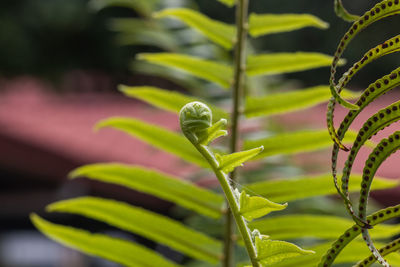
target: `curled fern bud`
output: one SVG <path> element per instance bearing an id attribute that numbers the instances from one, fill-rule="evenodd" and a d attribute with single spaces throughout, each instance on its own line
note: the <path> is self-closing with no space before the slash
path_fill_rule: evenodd
<path id="1" fill-rule="evenodd" d="M 182 131 L 187 138 L 192 142 L 196 142 L 197 144 L 199 138 L 199 134 L 204 133 L 212 124 L 212 112 L 208 106 L 200 102 L 194 101 L 196 102 L 191 102 L 187 104 L 181 109 L 180 114 L 180 124 Z"/>

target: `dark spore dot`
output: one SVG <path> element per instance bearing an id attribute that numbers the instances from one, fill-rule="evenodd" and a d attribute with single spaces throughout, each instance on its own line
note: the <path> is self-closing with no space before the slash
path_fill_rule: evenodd
<path id="1" fill-rule="evenodd" d="M 358 26 L 357 24 L 354 24 L 353 27 L 354 30 L 357 30 Z"/>
<path id="2" fill-rule="evenodd" d="M 373 56 L 373 52 L 371 51 L 369 54 L 370 58 L 371 57 Z"/>
<path id="3" fill-rule="evenodd" d="M 374 16 L 375 15 L 375 11 L 373 9 L 370 13 L 371 16 Z"/>
<path id="4" fill-rule="evenodd" d="M 396 4 L 399 4 L 399 0 L 395 0 L 394 3 L 394 4 L 398 5 Z"/>
<path id="5" fill-rule="evenodd" d="M 373 260 L 373 256 L 371 256 L 368 258 L 370 262 L 371 261 Z"/>
<path id="6" fill-rule="evenodd" d="M 375 214 L 373 217 L 373 220 L 376 220 L 377 218 L 377 216 Z"/>
<path id="7" fill-rule="evenodd" d="M 376 8 L 375 12 L 378 13 L 380 12 L 380 8 Z"/>
<path id="8" fill-rule="evenodd" d="M 384 2 L 381 6 L 382 9 L 385 9 L 386 8 L 386 4 Z"/>
<path id="9" fill-rule="evenodd" d="M 399 208 L 395 208 L 394 211 L 394 212 L 398 212 Z"/>
<path id="10" fill-rule="evenodd" d="M 370 170 L 368 169 L 366 169 L 365 172 L 366 174 L 370 174 Z"/>
<path id="11" fill-rule="evenodd" d="M 350 36 L 351 35 L 353 34 L 353 30 L 352 28 L 349 32 Z"/>
<path id="12" fill-rule="evenodd" d="M 397 106 L 393 106 L 392 109 L 392 111 L 396 111 L 398 109 Z"/>
<path id="13" fill-rule="evenodd" d="M 358 227 L 356 225 L 354 228 L 353 226 L 353 231 L 358 231 Z"/>
<path id="14" fill-rule="evenodd" d="M 399 38 L 396 38 L 395 41 L 397 44 L 400 40 Z"/>
<path id="15" fill-rule="evenodd" d="M 393 142 L 394 141 L 392 137 L 391 136 L 388 140 L 390 141 L 388 142 Z"/>
<path id="16" fill-rule="evenodd" d="M 340 243 L 343 243 L 344 240 L 341 238 L 339 240 Z"/>
<path id="17" fill-rule="evenodd" d="M 370 121 L 368 121 L 368 126 L 372 126 L 373 123 Z"/>
<path id="18" fill-rule="evenodd" d="M 395 139 L 399 139 L 400 136 L 396 134 L 395 137 Z"/>
<path id="19" fill-rule="evenodd" d="M 379 116 L 380 118 L 384 118 L 384 114 L 382 113 L 380 113 Z"/>
<path id="20" fill-rule="evenodd" d="M 367 181 L 365 182 L 369 181 L 369 175 L 368 177 L 367 175 L 363 177 L 364 181 Z"/>
<path id="21" fill-rule="evenodd" d="M 363 207 L 359 207 L 359 211 L 363 211 L 365 209 Z"/>
<path id="22" fill-rule="evenodd" d="M 348 123 L 349 121 L 348 117 L 347 119 L 346 117 L 344 120 L 345 123 Z"/>
<path id="23" fill-rule="evenodd" d="M 348 113 L 348 117 L 349 115 L 350 117 L 353 115 L 352 111 L 349 111 Z"/>
<path id="24" fill-rule="evenodd" d="M 350 233 L 347 232 L 345 235 L 346 237 L 350 237 Z"/>
<path id="25" fill-rule="evenodd" d="M 364 203 L 365 201 L 364 197 L 363 199 L 362 197 L 360 200 L 361 203 Z"/>
<path id="26" fill-rule="evenodd" d="M 371 92 L 374 92 L 375 90 L 374 86 L 373 88 L 372 86 L 370 89 Z"/>
<path id="27" fill-rule="evenodd" d="M 345 35 L 343 39 L 346 40 L 348 39 L 348 35 Z"/>
<path id="28" fill-rule="evenodd" d="M 367 167 L 368 166 L 370 168 L 372 168 L 373 164 L 372 163 L 368 163 Z"/>
<path id="29" fill-rule="evenodd" d="M 393 41 L 390 41 L 389 45 L 392 46 L 393 46 L 394 42 L 393 44 Z"/>
<path id="30" fill-rule="evenodd" d="M 370 157 L 371 161 L 375 162 L 373 161 L 375 161 L 375 157 L 371 157 L 371 159 Z"/>
<path id="31" fill-rule="evenodd" d="M 386 79 L 384 81 L 385 86 L 386 85 L 390 82 Z"/>
<path id="32" fill-rule="evenodd" d="M 380 49 L 379 51 L 379 48 L 376 48 L 376 53 L 379 53 Z"/>
<path id="33" fill-rule="evenodd" d="M 384 49 L 388 48 L 388 44 L 387 43 L 383 43 L 382 46 L 383 50 Z"/>
<path id="34" fill-rule="evenodd" d="M 365 20 L 368 20 L 369 19 L 369 15 L 367 13 L 364 17 Z"/>
<path id="35" fill-rule="evenodd" d="M 386 142 L 381 143 L 384 145 L 382 146 L 387 146 L 389 144 Z"/>
<path id="36" fill-rule="evenodd" d="M 383 152 L 384 148 L 383 146 L 379 146 L 378 148 L 381 152 L 382 150 Z"/>
<path id="37" fill-rule="evenodd" d="M 375 84 L 377 88 L 381 88 L 381 84 L 378 82 Z"/>
<path id="38" fill-rule="evenodd" d="M 392 6 L 392 2 L 388 2 L 388 6 L 391 7 Z"/>
<path id="39" fill-rule="evenodd" d="M 397 74 L 395 73 L 393 73 L 388 77 L 393 80 L 397 78 Z"/>
<path id="40" fill-rule="evenodd" d="M 391 210 L 387 210 L 386 213 L 386 214 L 390 214 L 391 212 Z"/>
<path id="41" fill-rule="evenodd" d="M 390 114 L 391 112 L 391 110 L 390 109 L 386 109 L 386 114 Z"/>
<path id="42" fill-rule="evenodd" d="M 361 19 L 359 21 L 360 26 L 361 25 L 365 22 Z"/>
<path id="43" fill-rule="evenodd" d="M 363 127 L 364 131 L 368 131 L 369 128 L 366 126 Z"/>
<path id="44" fill-rule="evenodd" d="M 361 141 L 361 137 L 357 137 L 357 141 L 360 142 Z"/>
<path id="45" fill-rule="evenodd" d="M 366 184 L 362 184 L 362 188 L 367 188 L 367 185 Z"/>
<path id="46" fill-rule="evenodd" d="M 380 213 L 379 216 L 381 218 L 385 215 L 382 213 Z"/>

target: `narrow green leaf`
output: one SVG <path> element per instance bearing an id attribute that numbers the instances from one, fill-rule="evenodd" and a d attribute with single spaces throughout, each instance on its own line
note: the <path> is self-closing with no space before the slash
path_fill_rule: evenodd
<path id="1" fill-rule="evenodd" d="M 219 169 L 226 173 L 232 172 L 236 167 L 244 165 L 242 164 L 252 158 L 253 158 L 257 155 L 263 151 L 263 146 L 262 146 L 255 148 L 244 151 L 234 153 L 226 155 L 222 155 L 216 154 L 216 157 L 219 163 Z"/>
<path id="2" fill-rule="evenodd" d="M 221 208 L 224 202 L 223 197 L 209 190 L 204 189 L 193 184 L 175 177 L 153 170 L 147 169 L 143 167 L 110 163 L 103 164 L 92 164 L 77 168 L 68 175 L 72 178 L 83 177 L 123 186 L 128 188 L 146 193 L 167 200 L 204 215 L 214 218 L 219 218 L 221 215 Z"/>
<path id="3" fill-rule="evenodd" d="M 280 239 L 287 240 L 307 237 L 311 238 L 328 239 L 334 240 L 354 224 L 353 220 L 335 216 L 321 215 L 283 215 L 285 216 L 268 217 L 249 223 L 249 228 L 258 230 L 263 234 L 268 234 L 273 239 Z M 385 239 L 400 234 L 400 225 L 392 224 L 381 224 L 376 226 L 370 230 L 375 239 Z"/>
<path id="4" fill-rule="evenodd" d="M 199 141 L 199 143 L 206 146 L 210 143 L 217 138 L 222 136 L 226 136 L 228 134 L 226 129 L 227 125 L 227 120 L 223 119 L 221 119 L 205 130 L 205 134 L 199 134 L 199 137 L 203 136 L 202 137 Z"/>
<path id="5" fill-rule="evenodd" d="M 68 247 L 81 251 L 90 255 L 98 256 L 126 266 L 137 267 L 157 267 L 161 266 L 170 267 L 178 267 L 178 265 L 162 257 L 158 254 L 149 249 L 134 243 L 100 234 L 95 234 L 79 229 L 74 228 L 51 223 L 41 218 L 33 213 L 30 217 L 33 224 L 44 234 L 51 239 L 56 241 Z"/>
<path id="6" fill-rule="evenodd" d="M 275 202 L 290 201 L 311 197 L 337 194 L 336 188 L 332 186 L 332 174 L 324 174 L 319 176 L 313 177 L 308 176 L 282 180 L 275 180 L 259 182 L 246 185 L 244 189 L 249 188 L 248 189 Z M 377 190 L 391 188 L 398 186 L 400 181 L 398 180 L 375 177 L 372 186 L 373 190 Z M 349 191 L 358 193 L 362 179 L 362 175 L 358 174 L 354 174 L 350 176 Z"/>
<path id="7" fill-rule="evenodd" d="M 245 140 L 244 145 L 244 149 L 248 149 L 252 147 L 264 146 L 264 150 L 253 159 L 257 159 L 282 154 L 293 154 L 309 152 L 324 149 L 332 146 L 332 142 L 327 130 L 323 129 L 324 130 L 304 131 L 300 131 L 280 134 L 272 137 L 255 140 Z M 356 132 L 352 131 L 349 131 L 345 138 L 345 143 L 349 143 L 353 142 L 356 136 Z M 374 146 L 373 142 L 369 140 L 368 146 Z"/>
<path id="8" fill-rule="evenodd" d="M 231 7 L 235 5 L 236 1 L 237 0 L 217 0 L 220 2 L 228 6 L 229 7 Z"/>
<path id="9" fill-rule="evenodd" d="M 262 97 L 247 97 L 246 101 L 244 114 L 248 117 L 253 117 L 271 115 L 280 114 L 312 107 L 321 103 L 327 102 L 331 96 L 329 86 L 325 86 L 321 85 L 310 88 L 296 90 L 296 91 L 272 94 Z M 344 98 L 351 99 L 356 98 L 361 94 L 346 90 L 345 89 L 342 94 Z"/>
<path id="10" fill-rule="evenodd" d="M 266 215 L 273 211 L 277 211 L 285 209 L 288 203 L 282 204 L 275 203 L 265 198 L 257 196 L 250 196 L 243 190 L 240 195 L 240 208 L 239 212 L 248 222 Z"/>
<path id="11" fill-rule="evenodd" d="M 194 163 L 202 167 L 209 167 L 208 163 L 201 156 L 185 137 L 161 127 L 144 122 L 136 119 L 119 117 L 113 117 L 101 121 L 96 125 L 96 129 L 111 127 L 120 130 L 145 142 L 157 148 L 164 150 L 181 158 L 189 162 Z"/>
<path id="12" fill-rule="evenodd" d="M 322 29 L 327 29 L 329 26 L 329 24 L 321 20 L 317 17 L 309 14 L 259 14 L 251 13 L 249 20 L 249 32 L 251 36 L 256 37 L 263 35 L 274 33 L 278 33 L 291 31 L 299 29 L 306 27 L 314 27 Z"/>
<path id="13" fill-rule="evenodd" d="M 165 50 L 170 51 L 176 50 L 179 44 L 174 36 L 170 33 L 162 28 L 159 24 L 153 22 L 155 21 L 144 20 L 141 18 L 117 18 L 111 20 L 109 24 L 110 30 L 117 32 L 116 41 L 121 45 L 144 45 L 155 46 L 161 48 Z"/>
<path id="14" fill-rule="evenodd" d="M 138 59 L 144 60 L 158 65 L 170 67 L 186 72 L 194 76 L 210 81 L 214 82 L 220 85 L 225 88 L 229 88 L 233 76 L 233 72 L 230 66 L 213 61 L 191 56 L 181 54 L 167 53 L 143 53 L 138 55 Z"/>
<path id="15" fill-rule="evenodd" d="M 47 210 L 51 212 L 64 212 L 82 215 L 86 217 L 104 222 L 110 225 L 142 236 L 168 246 L 189 256 L 197 259 L 213 263 L 218 262 L 222 256 L 220 253 L 222 247 L 219 241 L 189 228 L 184 225 L 169 218 L 141 208 L 132 206 L 122 202 L 92 197 L 83 197 L 54 203 L 48 206 Z"/>
<path id="16" fill-rule="evenodd" d="M 400 239 L 397 239 L 387 244 L 380 249 L 379 250 L 382 256 L 385 256 L 397 251 L 400 250 Z M 359 261 L 357 265 L 354 266 L 356 267 L 367 267 L 372 265 L 376 260 L 375 256 L 372 254 L 368 257 L 367 257 L 363 260 Z"/>
<path id="17" fill-rule="evenodd" d="M 316 68 L 330 66 L 334 57 L 319 53 L 303 52 L 297 52 L 295 53 L 278 53 L 255 55 L 249 55 L 247 63 L 247 74 L 251 76 L 262 75 L 271 75 L 303 71 Z"/>
<path id="18" fill-rule="evenodd" d="M 146 102 L 156 107 L 179 114 L 180 109 L 186 104 L 190 102 L 198 101 L 205 102 L 196 98 L 185 95 L 178 92 L 174 92 L 159 88 L 155 87 L 147 86 L 138 86 L 132 87 L 120 85 L 118 89 L 126 95 L 130 97 L 136 98 Z M 212 111 L 213 115 L 213 120 L 218 121 L 222 118 L 227 118 L 229 117 L 228 113 L 221 109 L 211 104 L 207 103 L 207 107 L 208 105 Z"/>
<path id="19" fill-rule="evenodd" d="M 109 7 L 119 7 L 130 8 L 143 16 L 150 16 L 159 2 L 159 0 L 144 0 L 146 1 L 138 0 L 91 0 L 89 3 L 89 7 L 94 10 L 97 11 Z"/>
<path id="20" fill-rule="evenodd" d="M 197 30 L 207 37 L 212 41 L 218 44 L 227 49 L 231 49 L 233 47 L 235 36 L 235 27 L 229 24 L 224 23 L 216 20 L 211 19 L 197 11 L 185 8 L 171 8 L 160 11 L 154 14 L 155 17 L 160 18 L 169 17 L 173 17 L 179 19 L 193 28 Z"/>
<path id="21" fill-rule="evenodd" d="M 334 4 L 334 8 L 336 15 L 346 21 L 351 22 L 352 22 L 359 19 L 360 17 L 356 15 L 350 14 L 344 7 L 341 0 L 335 0 Z"/>
<path id="22" fill-rule="evenodd" d="M 257 258 L 263 266 L 268 266 L 282 261 L 282 260 L 299 256 L 304 255 L 314 254 L 316 252 L 309 250 L 305 250 L 289 242 L 272 240 L 258 236 L 255 236 L 255 244 L 257 251 Z"/>

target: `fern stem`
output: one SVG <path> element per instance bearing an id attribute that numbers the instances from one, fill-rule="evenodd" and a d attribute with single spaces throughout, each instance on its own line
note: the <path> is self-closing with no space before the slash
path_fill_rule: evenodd
<path id="1" fill-rule="evenodd" d="M 248 0 L 238 0 L 236 10 L 236 22 L 237 36 L 236 38 L 237 42 L 235 48 L 235 68 L 233 86 L 233 103 L 231 116 L 232 120 L 232 124 L 230 144 L 230 149 L 231 153 L 237 152 L 239 147 L 238 143 L 239 137 L 239 119 L 241 107 L 241 101 L 243 97 L 246 62 L 246 48 L 247 26 Z M 225 225 L 224 257 L 222 267 L 233 267 L 234 243 L 233 239 L 234 231 L 234 221 L 231 210 L 230 212 L 229 208 L 226 214 Z M 237 173 L 235 169 L 231 175 L 231 180 L 237 180 Z"/>
<path id="2" fill-rule="evenodd" d="M 249 229 L 245 220 L 243 216 L 241 216 L 237 198 L 235 195 L 233 187 L 230 185 L 229 181 L 228 176 L 219 169 L 219 164 L 212 152 L 209 151 L 206 146 L 198 144 L 194 144 L 197 149 L 209 163 L 218 179 L 221 186 L 223 190 L 232 213 L 235 220 L 240 233 L 242 237 L 253 267 L 261 267 L 260 263 L 257 260 L 257 255 L 255 247 L 252 240 L 251 230 Z"/>

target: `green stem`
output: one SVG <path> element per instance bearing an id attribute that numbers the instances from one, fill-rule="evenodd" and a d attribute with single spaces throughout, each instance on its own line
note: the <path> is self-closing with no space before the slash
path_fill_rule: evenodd
<path id="1" fill-rule="evenodd" d="M 238 151 L 239 130 L 239 119 L 241 107 L 241 101 L 243 97 L 243 90 L 245 78 L 246 58 L 246 52 L 247 22 L 248 4 L 248 0 L 237 0 L 236 17 L 237 41 L 235 49 L 235 68 L 233 86 L 233 104 L 231 116 L 232 120 L 232 124 L 230 144 L 230 152 L 233 153 Z M 223 261 L 223 267 L 229 267 L 233 266 L 234 244 L 233 238 L 234 234 L 234 222 L 232 212 L 228 209 L 226 214 L 225 225 L 225 234 L 224 253 L 225 257 Z M 232 180 L 237 180 L 237 172 L 233 171 L 231 175 Z"/>
<path id="2" fill-rule="evenodd" d="M 255 247 L 253 243 L 250 229 L 247 226 L 245 219 L 241 216 L 239 208 L 238 201 L 235 196 L 233 189 L 230 184 L 228 176 L 223 172 L 219 168 L 219 164 L 212 152 L 209 151 L 206 146 L 201 145 L 193 143 L 197 149 L 209 163 L 217 177 L 226 197 L 228 203 L 231 209 L 232 213 L 242 237 L 253 267 L 261 267 L 261 264 L 257 260 L 257 255 Z"/>

